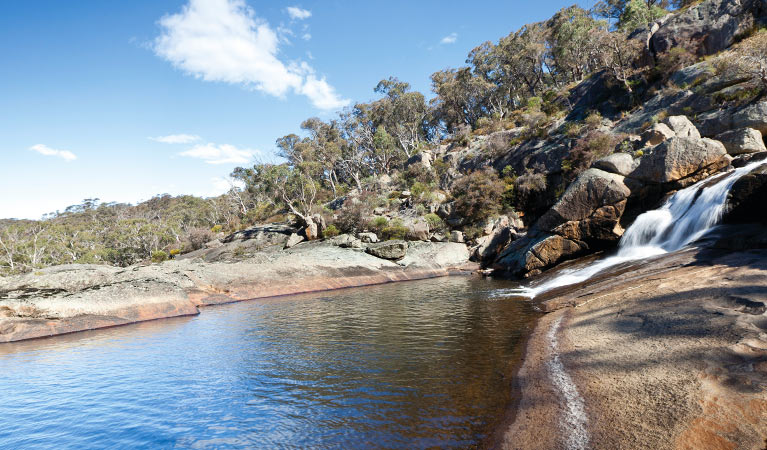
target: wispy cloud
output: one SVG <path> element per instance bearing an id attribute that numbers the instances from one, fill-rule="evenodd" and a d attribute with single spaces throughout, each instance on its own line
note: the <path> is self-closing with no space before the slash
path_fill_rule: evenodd
<path id="1" fill-rule="evenodd" d="M 442 38 L 440 42 L 442 44 L 454 44 L 457 40 L 458 34 L 454 32 Z"/>
<path id="2" fill-rule="evenodd" d="M 319 109 L 337 109 L 349 104 L 349 100 L 341 98 L 323 76 L 318 78 L 313 68 L 304 62 L 286 64 L 278 58 L 280 40 L 277 33 L 264 21 L 256 17 L 254 11 L 241 0 L 190 0 L 179 13 L 163 17 L 159 23 L 163 31 L 154 43 L 154 52 L 169 62 L 175 67 L 202 80 L 244 85 L 281 98 L 291 91 L 307 97 Z"/>
<path id="3" fill-rule="evenodd" d="M 175 134 L 171 135 L 154 137 L 149 137 L 150 140 L 162 143 L 171 144 L 187 144 L 195 142 L 201 140 L 200 136 L 195 135 L 183 134 Z"/>
<path id="4" fill-rule="evenodd" d="M 61 158 L 67 161 L 72 161 L 78 158 L 74 153 L 66 150 L 60 150 L 51 148 L 43 144 L 37 144 L 30 147 L 29 150 L 34 151 L 40 154 L 47 156 L 52 156 Z"/>
<path id="5" fill-rule="evenodd" d="M 291 6 L 286 8 L 286 11 L 291 18 L 295 20 L 303 20 L 308 19 L 312 15 L 311 11 L 301 8 L 297 6 Z"/>
<path id="6" fill-rule="evenodd" d="M 199 144 L 186 151 L 179 153 L 179 155 L 203 160 L 209 164 L 244 164 L 250 162 L 259 151 L 250 149 L 239 149 L 233 145 L 208 143 L 206 144 Z"/>
<path id="7" fill-rule="evenodd" d="M 213 177 L 211 180 L 213 187 L 214 191 L 214 195 L 219 195 L 227 192 L 234 187 L 240 188 L 241 189 L 245 187 L 245 183 L 243 181 L 234 179 L 230 177 Z"/>

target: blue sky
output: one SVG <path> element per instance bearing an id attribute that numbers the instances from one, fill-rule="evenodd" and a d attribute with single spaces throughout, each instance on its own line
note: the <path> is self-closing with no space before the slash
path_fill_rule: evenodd
<path id="1" fill-rule="evenodd" d="M 0 4 L 0 190 L 0 217 L 35 218 L 89 198 L 133 203 L 161 193 L 212 196 L 226 191 L 226 177 L 235 166 L 274 159 L 274 139 L 298 130 L 301 120 L 313 116 L 329 118 L 344 104 L 374 99 L 373 88 L 382 77 L 395 76 L 430 94 L 429 75 L 440 68 L 461 66 L 470 50 L 485 40 L 495 41 L 526 23 L 545 19 L 574 1 L 394 1 L 380 2 L 326 1 L 186 0 L 77 1 L 27 0 Z"/>

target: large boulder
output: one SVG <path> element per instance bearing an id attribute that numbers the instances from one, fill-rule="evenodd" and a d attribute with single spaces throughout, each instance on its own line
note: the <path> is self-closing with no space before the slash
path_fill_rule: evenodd
<path id="1" fill-rule="evenodd" d="M 701 136 L 698 130 L 692 122 L 685 116 L 670 116 L 665 119 L 664 123 L 668 125 L 676 137 L 683 137 L 695 139 L 700 139 Z"/>
<path id="2" fill-rule="evenodd" d="M 650 39 L 650 49 L 658 56 L 674 48 L 683 48 L 692 54 L 698 56 L 710 55 L 721 51 L 727 48 L 752 29 L 758 22 L 763 22 L 767 13 L 767 6 L 765 0 L 707 0 L 671 17 L 663 23 Z"/>
<path id="3" fill-rule="evenodd" d="M 675 136 L 674 131 L 667 125 L 663 123 L 657 123 L 643 132 L 641 136 L 642 142 L 644 145 L 655 146 Z"/>
<path id="4" fill-rule="evenodd" d="M 484 264 L 492 262 L 497 258 L 500 252 L 513 240 L 518 236 L 517 231 L 516 223 L 507 216 L 502 216 L 491 223 L 492 227 L 486 235 L 478 239 L 477 244 L 471 250 L 471 259 Z"/>
<path id="5" fill-rule="evenodd" d="M 706 138 L 697 139 L 682 137 L 675 137 L 658 145 L 644 155 L 636 169 L 629 176 L 647 183 L 669 183 L 685 179 L 706 169 L 713 168 L 718 169 L 728 166 L 730 161 L 723 143 Z"/>
<path id="6" fill-rule="evenodd" d="M 588 219 L 602 207 L 612 205 L 619 205 L 628 198 L 631 192 L 625 183 L 625 178 L 621 175 L 609 173 L 599 169 L 592 168 L 585 171 L 570 185 L 557 203 L 538 220 L 536 227 L 544 231 L 552 231 L 557 227 L 567 222 L 576 222 Z"/>
<path id="7" fill-rule="evenodd" d="M 299 243 L 305 240 L 304 236 L 300 235 L 296 233 L 292 233 L 289 237 L 284 246 L 285 249 L 291 248 L 293 247 Z"/>
<path id="8" fill-rule="evenodd" d="M 598 249 L 614 243 L 622 236 L 623 230 L 619 223 L 631 192 L 625 183 L 625 177 L 593 168 L 581 174 L 568 188 L 559 201 L 538 220 L 529 234 L 522 238 L 514 240 L 502 251 L 493 266 L 494 269 L 516 276 L 530 276 L 563 261 L 574 258 L 588 250 Z"/>
<path id="9" fill-rule="evenodd" d="M 406 236 L 407 240 L 414 241 L 428 241 L 430 234 L 428 224 L 424 221 L 419 220 L 411 224 L 408 228 Z"/>
<path id="10" fill-rule="evenodd" d="M 588 248 L 584 243 L 568 239 L 562 236 L 548 233 L 538 233 L 534 235 L 513 241 L 501 254 L 493 265 L 493 270 L 509 275 L 527 277 L 541 273 L 543 270 L 569 258 L 577 256 Z"/>
<path id="11" fill-rule="evenodd" d="M 350 234 L 342 234 L 332 238 L 328 241 L 332 244 L 342 248 L 363 248 L 363 244 L 362 240 L 357 238 Z"/>
<path id="12" fill-rule="evenodd" d="M 739 223 L 758 222 L 767 223 L 767 208 L 765 208 L 765 198 L 767 198 L 767 164 L 758 167 L 749 173 L 743 176 L 735 182 L 728 193 L 727 204 L 724 216 L 724 223 Z"/>
<path id="13" fill-rule="evenodd" d="M 636 169 L 638 162 L 629 153 L 615 153 L 596 161 L 592 165 L 592 167 L 598 169 L 611 173 L 626 176 Z"/>
<path id="14" fill-rule="evenodd" d="M 366 249 L 367 253 L 382 259 L 393 260 L 398 260 L 404 258 L 407 252 L 408 244 L 406 241 L 398 240 L 393 240 L 369 245 Z"/>
<path id="15" fill-rule="evenodd" d="M 723 143 L 729 155 L 735 156 L 743 154 L 767 151 L 763 138 L 762 133 L 752 128 L 742 128 L 725 132 L 717 136 L 717 140 Z"/>
<path id="16" fill-rule="evenodd" d="M 767 135 L 767 100 L 749 105 L 743 108 L 732 115 L 732 124 L 734 128 L 742 128 L 747 127 L 755 129 L 759 131 L 764 135 Z"/>

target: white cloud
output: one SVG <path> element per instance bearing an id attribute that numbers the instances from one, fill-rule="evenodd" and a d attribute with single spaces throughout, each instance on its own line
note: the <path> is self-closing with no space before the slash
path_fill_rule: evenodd
<path id="1" fill-rule="evenodd" d="M 305 33 L 302 35 L 302 39 L 307 40 L 311 40 L 312 36 L 310 33 Z"/>
<path id="2" fill-rule="evenodd" d="M 175 67 L 205 81 L 222 82 L 247 86 L 281 98 L 290 91 L 307 96 L 316 107 L 323 109 L 335 109 L 348 105 L 350 100 L 342 99 L 324 79 L 317 79 L 312 68 L 303 62 L 287 65 L 278 58 L 280 40 L 277 33 L 264 21 L 257 18 L 252 9 L 245 4 L 244 0 L 190 0 L 180 13 L 166 16 L 159 21 L 163 33 L 154 42 L 154 53 L 168 61 Z M 322 83 L 321 89 L 316 87 L 317 83 Z"/>
<path id="3" fill-rule="evenodd" d="M 63 150 L 54 149 L 47 146 L 43 144 L 37 144 L 30 147 L 29 150 L 34 151 L 43 155 L 48 156 L 53 156 L 61 158 L 67 161 L 72 161 L 77 159 L 76 155 L 69 151 Z"/>
<path id="4" fill-rule="evenodd" d="M 241 189 L 245 187 L 244 181 L 234 179 L 230 177 L 213 177 L 211 180 L 213 187 L 213 195 L 219 195 L 228 192 L 232 187 L 236 187 Z"/>
<path id="5" fill-rule="evenodd" d="M 291 18 L 295 20 L 303 20 L 308 18 L 312 15 L 311 11 L 295 6 L 286 7 L 286 11 Z"/>
<path id="6" fill-rule="evenodd" d="M 452 44 L 456 42 L 458 37 L 457 33 L 453 32 L 447 36 L 443 37 L 440 42 L 442 44 Z"/>
<path id="7" fill-rule="evenodd" d="M 162 143 L 171 144 L 187 144 L 195 142 L 201 140 L 200 136 L 195 135 L 183 134 L 176 134 L 172 135 L 153 137 L 149 137 L 150 140 Z"/>
<path id="8" fill-rule="evenodd" d="M 200 159 L 209 164 L 245 164 L 252 160 L 255 154 L 260 153 L 256 150 L 246 149 L 239 149 L 233 145 L 223 144 L 220 145 L 211 143 L 199 144 L 186 151 L 179 153 L 179 155 Z"/>

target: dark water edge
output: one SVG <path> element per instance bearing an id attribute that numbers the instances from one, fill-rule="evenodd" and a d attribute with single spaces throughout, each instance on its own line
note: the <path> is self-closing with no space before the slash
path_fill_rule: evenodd
<path id="1" fill-rule="evenodd" d="M 198 317 L 170 319 L 0 346 L 0 448 L 72 448 L 95 447 L 140 448 L 363 448 L 462 448 L 488 445 L 513 403 L 512 380 L 524 350 L 524 343 L 538 316 L 531 303 L 518 299 L 491 298 L 494 291 L 514 286 L 509 282 L 463 277 L 445 278 L 253 301 L 204 309 Z"/>

